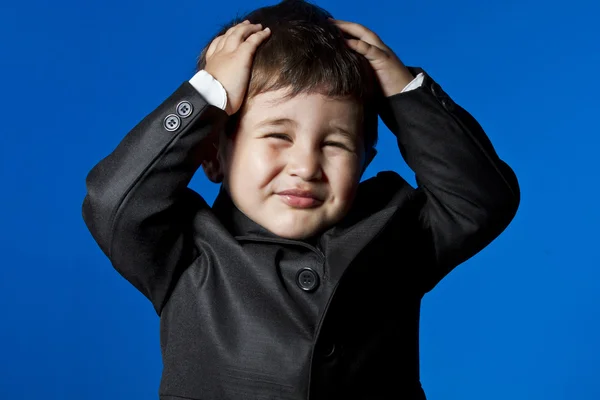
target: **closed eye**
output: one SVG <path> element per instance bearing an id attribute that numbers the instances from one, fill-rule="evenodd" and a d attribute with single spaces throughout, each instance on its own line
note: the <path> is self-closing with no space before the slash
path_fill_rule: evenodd
<path id="1" fill-rule="evenodd" d="M 264 137 L 270 138 L 283 139 L 281 140 L 291 141 L 291 139 L 288 135 L 284 134 L 275 133 L 273 134 L 269 134 Z"/>
<path id="2" fill-rule="evenodd" d="M 325 141 L 324 146 L 331 146 L 341 148 L 350 151 L 350 150 L 347 146 L 342 143 L 338 142 L 326 142 Z"/>

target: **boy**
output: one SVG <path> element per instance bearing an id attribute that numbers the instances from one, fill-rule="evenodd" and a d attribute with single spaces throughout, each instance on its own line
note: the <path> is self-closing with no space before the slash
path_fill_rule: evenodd
<path id="1" fill-rule="evenodd" d="M 82 215 L 93 236 L 116 269 L 151 301 L 161 319 L 161 346 L 164 368 L 159 392 L 161 399 L 425 399 L 419 380 L 418 331 L 420 299 L 455 267 L 481 250 L 504 230 L 516 213 L 520 194 L 515 174 L 496 154 L 484 132 L 471 115 L 453 102 L 423 69 L 406 67 L 376 35 L 361 25 L 329 19 L 330 13 L 300 0 L 292 0 L 254 11 L 219 34 L 202 53 L 197 73 L 143 120 L 89 173 Z M 418 186 L 415 190 L 395 172 L 384 172 L 359 184 L 362 173 L 374 157 L 378 113 L 397 139 L 402 155 L 416 174 Z M 223 185 L 212 208 L 187 185 L 201 164 L 208 178 Z"/>

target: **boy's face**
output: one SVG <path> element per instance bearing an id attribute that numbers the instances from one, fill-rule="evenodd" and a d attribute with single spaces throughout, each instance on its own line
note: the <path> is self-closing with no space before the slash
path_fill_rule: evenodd
<path id="1" fill-rule="evenodd" d="M 365 155 L 360 106 L 351 100 L 332 99 L 319 94 L 301 94 L 290 99 L 284 99 L 285 89 L 260 94 L 249 100 L 241 114 L 238 130 L 227 141 L 220 156 L 220 166 L 224 184 L 234 203 L 246 216 L 278 236 L 291 239 L 303 239 L 320 232 L 341 220 L 348 212 L 353 202 L 363 169 Z"/>

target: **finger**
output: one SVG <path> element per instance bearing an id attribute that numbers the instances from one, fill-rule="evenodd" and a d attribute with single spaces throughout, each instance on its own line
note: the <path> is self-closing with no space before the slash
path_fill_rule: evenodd
<path id="1" fill-rule="evenodd" d="M 210 58 L 212 55 L 217 49 L 220 42 L 222 38 L 222 36 L 218 36 L 211 42 L 207 50 L 206 57 L 206 58 Z"/>
<path id="2" fill-rule="evenodd" d="M 242 26 L 248 25 L 251 22 L 248 20 L 244 20 L 243 22 L 236 24 L 230 27 L 222 36 L 226 36 L 225 37 L 229 35 L 238 28 Z"/>
<path id="3" fill-rule="evenodd" d="M 389 57 L 387 53 L 378 47 L 364 41 L 355 39 L 347 39 L 346 42 L 351 49 L 364 56 L 367 60 L 372 61 L 381 61 Z"/>
<path id="4" fill-rule="evenodd" d="M 270 35 L 272 31 L 268 27 L 264 29 L 251 35 L 240 45 L 240 49 L 243 48 L 253 54 L 261 43 L 263 43 Z"/>
<path id="5" fill-rule="evenodd" d="M 241 26 L 237 29 L 231 32 L 231 34 L 225 38 L 225 43 L 223 47 L 228 49 L 233 50 L 237 49 L 242 42 L 243 42 L 251 35 L 262 30 L 263 29 L 261 24 L 246 24 L 248 25 Z"/>
<path id="6" fill-rule="evenodd" d="M 344 32 L 350 34 L 356 38 L 376 46 L 381 47 L 385 46 L 377 34 L 360 24 L 346 21 L 336 20 L 331 21 L 337 26 Z"/>
<path id="7" fill-rule="evenodd" d="M 215 51 L 221 51 L 225 44 L 225 39 L 230 35 L 237 29 L 240 27 L 246 26 L 250 24 L 250 20 L 244 20 L 244 21 L 231 27 L 222 35 L 218 37 L 219 41 L 218 45 L 216 46 Z"/>
<path id="8" fill-rule="evenodd" d="M 241 29 L 245 29 L 249 26 L 251 26 L 255 24 L 251 24 L 249 20 L 244 20 L 244 21 L 229 28 L 222 36 L 226 38 L 232 35 L 233 35 Z"/>
<path id="9" fill-rule="evenodd" d="M 223 36 L 218 37 L 219 40 L 216 46 L 215 52 L 220 52 L 223 48 L 225 43 L 226 35 L 221 35 Z"/>

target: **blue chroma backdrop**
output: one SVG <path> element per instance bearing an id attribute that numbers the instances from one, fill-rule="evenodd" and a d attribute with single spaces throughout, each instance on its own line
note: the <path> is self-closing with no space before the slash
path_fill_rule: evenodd
<path id="1" fill-rule="evenodd" d="M 393 1 L 324 0 L 318 3 L 339 18 L 359 22 L 375 30 L 407 64 L 424 67 L 457 102 L 472 112 L 488 132 L 499 154 L 516 170 L 522 189 L 522 205 L 512 225 L 490 246 L 457 269 L 424 299 L 422 313 L 422 381 L 430 399 L 541 399 L 600 399 L 600 263 L 598 253 L 598 129 L 600 52 L 599 2 L 510 0 L 500 2 L 423 0 L 419 2 Z M 232 15 L 272 3 L 263 1 L 173 1 L 109 0 L 98 2 L 32 0 L 28 2 L 1 2 L 0 13 L 0 104 L 2 111 L 0 151 L 0 302 L 1 316 L 0 397 L 4 399 L 155 399 L 161 370 L 157 318 L 150 304 L 112 269 L 84 226 L 81 215 L 85 176 L 92 166 L 114 149 L 125 134 L 193 73 L 196 56 L 211 34 Z M 402 161 L 391 135 L 382 124 L 379 154 L 366 177 L 382 169 L 395 169 L 414 184 L 414 176 Z M 199 172 L 191 184 L 212 203 L 217 191 Z"/>

